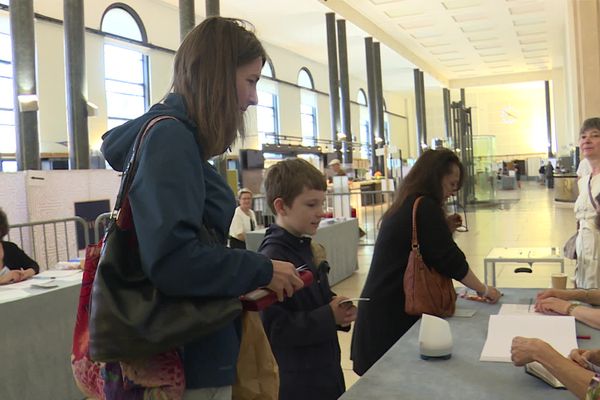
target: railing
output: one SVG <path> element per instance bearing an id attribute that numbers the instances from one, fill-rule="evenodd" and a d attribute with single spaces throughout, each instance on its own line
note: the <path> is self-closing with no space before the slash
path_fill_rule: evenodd
<path id="1" fill-rule="evenodd" d="M 34 222 L 11 225 L 7 236 L 7 240 L 15 243 L 27 254 L 37 262 L 42 270 L 50 268 L 55 265 L 58 261 L 67 261 L 82 256 L 85 248 L 90 242 L 90 224 L 81 217 L 73 217 L 69 218 Z"/>
<path id="2" fill-rule="evenodd" d="M 108 224 L 108 220 L 110 219 L 112 212 L 101 213 L 95 220 L 94 223 L 94 238 L 93 236 L 94 243 L 98 243 L 102 237 L 103 237 Z"/>

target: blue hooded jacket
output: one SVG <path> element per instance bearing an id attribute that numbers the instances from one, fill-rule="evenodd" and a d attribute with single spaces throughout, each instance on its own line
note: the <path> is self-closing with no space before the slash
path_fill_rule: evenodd
<path id="1" fill-rule="evenodd" d="M 198 233 L 203 222 L 215 229 L 222 240 L 226 237 L 235 207 L 235 198 L 230 188 L 214 167 L 204 160 L 196 137 L 197 127 L 187 115 L 183 97 L 178 94 L 170 94 L 164 102 L 154 106 L 145 114 L 105 133 L 101 151 L 114 170 L 121 171 L 126 167 L 136 136 L 147 121 L 159 115 L 168 115 L 177 118 L 160 121 L 149 130 L 140 150 L 138 168 L 129 193 L 129 198 L 144 271 L 158 289 L 170 296 L 238 296 L 270 283 L 273 273 L 271 260 L 264 255 L 244 250 L 230 249 L 223 246 L 210 247 L 199 240 Z M 236 366 L 240 340 L 239 321 L 235 322 L 213 334 L 201 338 L 196 342 L 185 345 L 182 351 L 187 388 L 227 386 L 234 383 Z"/>

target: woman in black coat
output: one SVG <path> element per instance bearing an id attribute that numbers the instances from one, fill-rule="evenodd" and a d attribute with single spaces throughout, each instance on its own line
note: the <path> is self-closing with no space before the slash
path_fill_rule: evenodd
<path id="1" fill-rule="evenodd" d="M 419 318 L 405 314 L 405 299 L 403 280 L 411 247 L 412 208 L 417 197 L 424 196 L 417 210 L 417 227 L 420 250 L 426 265 L 435 269 L 441 274 L 459 281 L 493 303 L 497 302 L 501 294 L 496 288 L 483 284 L 470 269 L 464 254 L 453 240 L 452 233 L 463 222 L 458 214 L 446 216 L 443 204 L 461 188 L 464 177 L 464 169 L 458 157 L 449 149 L 427 150 L 417 161 L 399 188 L 393 204 L 383 216 L 369 272 L 361 297 L 368 297 L 370 301 L 360 303 L 353 333 L 351 355 L 354 371 L 359 375 L 364 374 Z"/>

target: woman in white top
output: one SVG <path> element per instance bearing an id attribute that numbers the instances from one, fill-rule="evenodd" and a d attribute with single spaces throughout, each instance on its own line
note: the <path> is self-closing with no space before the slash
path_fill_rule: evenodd
<path id="1" fill-rule="evenodd" d="M 240 248 L 245 249 L 246 232 L 255 230 L 257 225 L 255 214 L 251 208 L 252 204 L 253 193 L 248 188 L 241 188 L 238 193 L 238 197 L 239 205 L 236 209 L 230 226 L 229 236 L 230 236 L 230 248 Z"/>
<path id="2" fill-rule="evenodd" d="M 579 142 L 580 150 L 584 158 L 588 161 L 592 171 L 584 175 L 578 180 L 579 194 L 575 204 L 574 210 L 578 225 L 578 234 L 576 242 L 577 264 L 575 276 L 577 288 L 600 288 L 600 275 L 599 271 L 600 251 L 600 232 L 593 223 L 600 206 L 597 201 L 600 190 L 600 118 L 591 118 L 585 120 L 580 131 Z"/>

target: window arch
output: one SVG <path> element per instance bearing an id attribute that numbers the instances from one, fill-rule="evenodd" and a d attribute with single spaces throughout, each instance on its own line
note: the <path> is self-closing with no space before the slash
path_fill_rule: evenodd
<path id="1" fill-rule="evenodd" d="M 121 42 L 108 38 L 104 45 L 105 86 L 108 122 L 107 126 L 110 129 L 136 117 L 144 113 L 149 106 L 148 57 L 135 46 L 126 42 Z M 101 23 L 101 30 L 112 35 L 141 42 L 147 42 L 147 36 L 143 25 L 137 13 L 130 7 L 121 3 L 114 3 L 105 10 Z"/>
<path id="2" fill-rule="evenodd" d="M 268 57 L 266 61 L 267 62 L 265 62 L 261 71 L 261 76 L 265 77 L 274 78 L 275 78 L 275 71 L 272 62 Z"/>
<path id="3" fill-rule="evenodd" d="M 301 87 L 303 87 L 309 89 L 314 90 L 315 86 L 314 87 L 314 82 L 309 70 L 305 67 L 302 67 L 299 72 L 298 75 L 297 84 Z"/>
<path id="4" fill-rule="evenodd" d="M 128 5 L 123 3 L 114 3 L 107 8 L 104 13 L 101 20 L 101 31 L 125 38 L 139 41 L 144 43 L 148 42 L 145 28 L 141 19 L 135 10 Z"/>
<path id="5" fill-rule="evenodd" d="M 359 105 L 368 106 L 367 97 L 363 89 L 359 89 L 357 95 L 357 101 Z"/>

